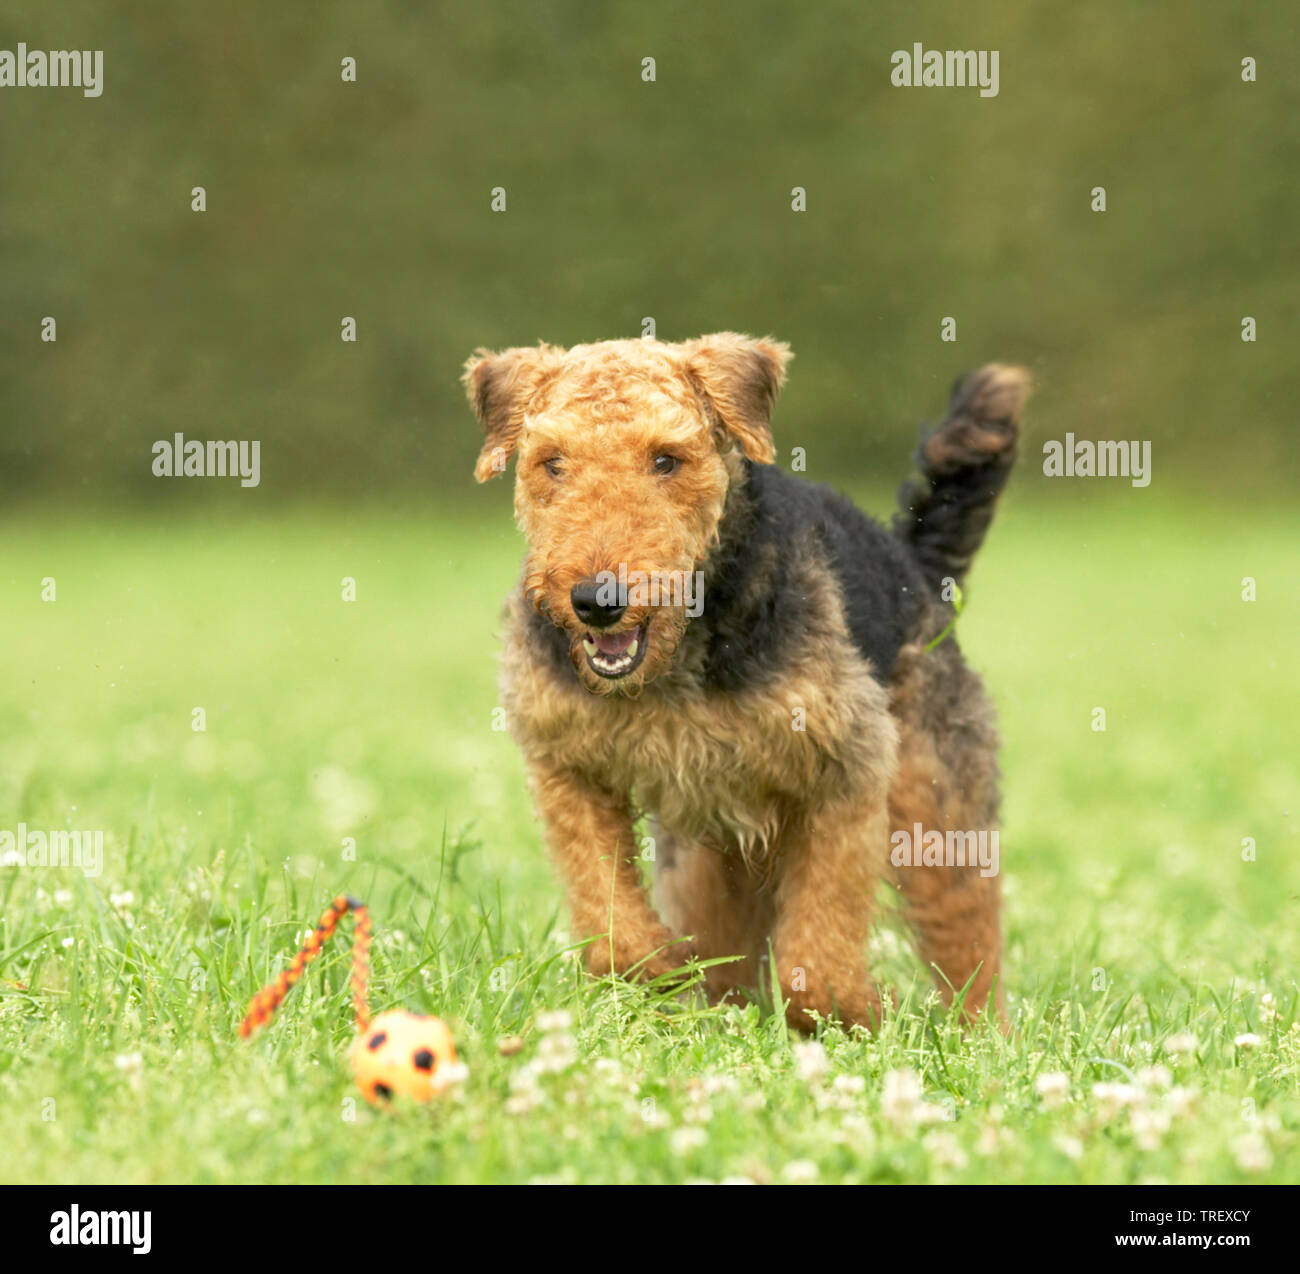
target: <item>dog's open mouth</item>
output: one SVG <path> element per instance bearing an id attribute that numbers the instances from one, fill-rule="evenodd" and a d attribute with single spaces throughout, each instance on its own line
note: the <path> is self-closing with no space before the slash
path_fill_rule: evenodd
<path id="1" fill-rule="evenodd" d="M 598 675 L 611 679 L 624 677 L 636 669 L 644 658 L 647 647 L 647 624 L 643 623 L 636 628 L 616 633 L 596 632 L 589 631 L 584 633 L 582 643 L 588 664 Z"/>

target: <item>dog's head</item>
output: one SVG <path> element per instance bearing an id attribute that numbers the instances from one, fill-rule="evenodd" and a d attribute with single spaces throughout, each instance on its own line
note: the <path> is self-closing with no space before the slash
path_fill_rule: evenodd
<path id="1" fill-rule="evenodd" d="M 523 585 L 531 604 L 567 634 L 577 677 L 592 694 L 639 693 L 641 687 L 670 667 L 687 625 L 703 605 L 697 572 L 717 538 L 728 489 L 742 471 L 741 455 L 765 464 L 775 459 L 768 419 L 790 355 L 784 343 L 722 333 L 678 344 L 631 339 L 561 349 L 543 344 L 495 353 L 479 350 L 467 363 L 463 379 L 486 436 L 474 473 L 480 483 L 504 471 L 511 456 L 516 458 L 515 512 L 529 546 Z"/>

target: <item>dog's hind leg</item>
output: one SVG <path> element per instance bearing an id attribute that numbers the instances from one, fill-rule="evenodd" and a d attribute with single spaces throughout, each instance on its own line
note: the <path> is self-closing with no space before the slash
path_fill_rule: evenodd
<path id="1" fill-rule="evenodd" d="M 992 993 L 1001 1026 L 1006 1024 L 1001 981 L 1001 955 L 996 746 L 992 709 L 977 675 L 963 664 L 953 642 L 946 642 L 927 654 L 918 643 L 905 649 L 895 670 L 892 707 L 900 734 L 899 766 L 890 791 L 889 807 L 893 837 L 910 852 L 891 851 L 892 872 L 921 958 L 933 972 L 946 1004 L 970 983 L 960 1007 L 968 1021 L 982 1013 Z M 943 851 L 932 837 L 933 865 L 918 865 L 927 833 L 940 833 Z"/>

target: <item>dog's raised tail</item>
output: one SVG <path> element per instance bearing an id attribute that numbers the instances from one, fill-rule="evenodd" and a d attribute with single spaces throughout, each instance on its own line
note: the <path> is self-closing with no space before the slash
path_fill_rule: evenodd
<path id="1" fill-rule="evenodd" d="M 894 519 L 894 532 L 910 544 L 930 584 L 938 590 L 947 576 L 961 583 L 985 536 L 998 498 L 1014 463 L 1020 427 L 1020 412 L 1029 394 L 1030 376 L 1023 367 L 990 363 L 960 379 L 953 388 L 946 420 L 923 436 L 915 458 L 922 480 L 905 483 L 899 490 L 899 510 Z"/>

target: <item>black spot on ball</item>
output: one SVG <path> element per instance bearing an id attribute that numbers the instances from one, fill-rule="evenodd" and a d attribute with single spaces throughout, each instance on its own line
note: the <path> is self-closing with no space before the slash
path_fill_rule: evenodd
<path id="1" fill-rule="evenodd" d="M 433 1071 L 435 1063 L 434 1053 L 427 1049 L 421 1049 L 415 1053 L 413 1060 L 415 1066 L 418 1070 L 425 1071 Z"/>
<path id="2" fill-rule="evenodd" d="M 370 1051 L 375 1051 L 381 1047 L 387 1040 L 387 1033 L 383 1031 L 378 1031 L 369 1038 L 368 1043 L 368 1047 Z"/>
<path id="3" fill-rule="evenodd" d="M 392 1090 L 390 1086 L 381 1082 L 376 1082 L 373 1087 L 374 1093 L 379 1097 L 388 1100 L 392 1098 Z"/>

